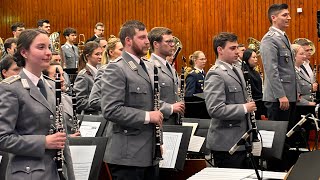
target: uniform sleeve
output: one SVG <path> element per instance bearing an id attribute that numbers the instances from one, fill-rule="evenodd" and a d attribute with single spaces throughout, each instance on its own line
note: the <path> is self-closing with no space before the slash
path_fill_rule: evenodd
<path id="1" fill-rule="evenodd" d="M 186 91 L 185 96 L 188 97 L 192 97 L 196 90 L 196 84 L 197 82 L 195 76 L 191 75 L 193 74 L 188 74 L 186 78 Z"/>
<path id="2" fill-rule="evenodd" d="M 18 155 L 38 157 L 43 157 L 45 153 L 45 135 L 20 135 L 16 128 L 18 118 L 19 114 L 19 102 L 18 95 L 13 92 L 10 88 L 6 87 L 6 85 L 0 84 L 0 150 Z"/>
<path id="3" fill-rule="evenodd" d="M 102 70 L 99 70 L 96 76 L 93 87 L 90 93 L 89 100 L 89 107 L 94 109 L 95 110 L 100 111 L 101 109 L 101 79 L 103 72 Z"/>
<path id="4" fill-rule="evenodd" d="M 88 89 L 88 81 L 84 75 L 78 75 L 75 80 L 74 85 L 74 90 L 76 94 L 77 103 L 76 101 L 77 107 L 77 111 L 82 111 L 88 109 L 89 105 L 88 101 L 89 97 L 89 93 L 90 93 Z"/>

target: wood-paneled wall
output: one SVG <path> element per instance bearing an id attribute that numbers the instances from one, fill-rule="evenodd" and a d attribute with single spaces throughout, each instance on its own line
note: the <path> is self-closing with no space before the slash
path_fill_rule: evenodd
<path id="1" fill-rule="evenodd" d="M 205 53 L 208 59 L 206 70 L 216 61 L 212 45 L 212 39 L 214 35 L 222 31 L 227 31 L 236 33 L 239 38 L 239 43 L 246 43 L 247 37 L 253 37 L 260 40 L 267 31 L 270 25 L 267 16 L 267 10 L 270 5 L 274 3 L 287 3 L 290 8 L 290 14 L 292 18 L 290 26 L 287 32 L 291 41 L 299 37 L 306 37 L 315 43 L 317 50 L 316 54 L 313 56 L 312 63 L 320 57 L 316 25 L 316 13 L 320 8 L 319 0 L 209 0 L 101 0 L 57 0 L 53 1 L 43 0 L 0 0 L 0 37 L 5 38 L 12 36 L 10 26 L 14 22 L 21 21 L 25 23 L 28 28 L 36 27 L 36 23 L 38 19 L 49 19 L 51 25 L 52 31 L 58 31 L 62 32 L 65 27 L 73 27 L 77 29 L 78 33 L 84 33 L 87 39 L 93 35 L 93 29 L 96 22 L 103 22 L 105 25 L 105 36 L 112 34 L 117 35 L 121 24 L 127 20 L 132 19 L 136 19 L 144 22 L 149 30 L 153 27 L 158 26 L 164 26 L 172 29 L 174 33 L 183 43 L 183 49 L 178 60 L 180 70 L 181 63 L 181 54 L 187 57 L 194 51 L 201 50 Z M 303 13 L 297 13 L 298 6 L 303 9 Z M 63 43 L 65 38 L 61 38 Z"/>

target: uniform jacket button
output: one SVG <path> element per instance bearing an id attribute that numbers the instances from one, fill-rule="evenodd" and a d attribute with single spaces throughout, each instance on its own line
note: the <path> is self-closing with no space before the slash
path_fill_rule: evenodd
<path id="1" fill-rule="evenodd" d="M 124 133 L 128 133 L 128 130 L 124 130 Z"/>
<path id="2" fill-rule="evenodd" d="M 232 127 L 232 124 L 229 124 L 229 127 Z"/>
<path id="3" fill-rule="evenodd" d="M 30 167 L 28 166 L 25 168 L 27 173 L 29 174 L 30 172 Z"/>
<path id="4" fill-rule="evenodd" d="M 50 115 L 49 119 L 50 117 L 51 121 L 53 119 L 53 115 Z"/>

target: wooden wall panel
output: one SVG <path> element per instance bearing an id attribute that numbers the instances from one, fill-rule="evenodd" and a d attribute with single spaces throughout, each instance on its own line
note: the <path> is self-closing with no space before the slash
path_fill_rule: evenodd
<path id="1" fill-rule="evenodd" d="M 180 70 L 181 62 L 181 55 L 188 57 L 191 53 L 197 50 L 204 51 L 209 61 L 208 60 L 206 70 L 214 63 L 215 57 L 212 45 L 212 39 L 214 35 L 222 31 L 228 31 L 236 33 L 239 38 L 239 43 L 247 44 L 246 41 L 248 37 L 253 37 L 260 40 L 267 31 L 270 25 L 267 16 L 267 10 L 270 5 L 274 3 L 288 3 L 292 20 L 287 33 L 292 41 L 296 38 L 301 37 L 306 37 L 315 43 L 317 50 L 316 54 L 313 56 L 312 63 L 320 57 L 320 52 L 316 26 L 316 12 L 320 9 L 320 5 L 316 2 L 319 0 L 152 0 L 66 0 L 58 0 L 54 1 L 42 0 L 24 0 L 22 4 L 20 0 L 0 0 L 0 37 L 5 38 L 12 36 L 10 29 L 10 25 L 14 22 L 21 21 L 25 23 L 27 28 L 34 28 L 38 19 L 43 18 L 49 19 L 52 28 L 52 32 L 57 31 L 62 32 L 65 27 L 73 27 L 77 29 L 78 33 L 85 34 L 86 38 L 90 38 L 93 34 L 94 25 L 98 22 L 103 22 L 105 25 L 105 37 L 111 34 L 118 35 L 119 29 L 122 23 L 130 19 L 136 19 L 140 20 L 146 24 L 149 31 L 152 27 L 159 26 L 165 26 L 172 29 L 174 33 L 183 43 L 183 49 L 178 60 L 178 67 Z M 303 12 L 299 14 L 295 11 L 299 7 L 303 8 Z M 66 41 L 61 37 L 62 42 Z"/>

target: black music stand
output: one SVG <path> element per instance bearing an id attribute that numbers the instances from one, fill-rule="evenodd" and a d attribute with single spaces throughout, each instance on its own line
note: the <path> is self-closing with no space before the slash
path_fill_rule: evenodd
<path id="1" fill-rule="evenodd" d="M 0 179 L 5 179 L 6 174 L 6 170 L 9 159 L 9 154 L 6 152 L 0 151 L 0 156 L 2 156 L 2 158 L 0 164 Z"/>
<path id="2" fill-rule="evenodd" d="M 89 180 L 98 180 L 99 178 L 99 174 L 101 167 L 102 162 L 104 157 L 106 147 L 107 139 L 106 137 L 75 137 L 73 138 L 69 138 L 69 142 L 70 146 L 90 146 L 94 145 L 97 147 L 96 148 L 89 176 Z M 79 156 L 85 156 L 85 154 L 81 155 L 80 153 Z"/>
<path id="3" fill-rule="evenodd" d="M 313 179 L 315 180 L 320 178 L 320 170 L 319 172 L 320 163 L 319 158 L 320 160 L 320 151 L 318 150 L 314 151 L 301 154 L 295 165 L 294 165 L 287 178 L 287 180 L 292 180 Z"/>
<path id="4" fill-rule="evenodd" d="M 210 117 L 207 111 L 205 102 L 204 95 L 203 93 L 197 93 L 199 94 L 194 94 L 194 96 L 190 97 L 186 97 L 184 98 L 185 102 L 185 112 L 184 117 L 191 118 L 208 119 L 210 119 Z"/>
<path id="5" fill-rule="evenodd" d="M 95 122 L 99 122 L 101 123 L 95 137 L 102 137 L 104 132 L 104 130 L 106 127 L 107 121 L 103 116 L 99 115 L 79 115 L 80 124 L 84 121 Z"/>
<path id="6" fill-rule="evenodd" d="M 184 168 L 185 159 L 186 157 L 190 139 L 192 130 L 192 127 L 185 126 L 169 125 L 164 125 L 163 128 L 163 132 L 178 132 L 182 133 L 182 137 L 181 140 L 177 157 L 176 161 L 175 166 L 173 169 L 169 168 L 161 168 L 161 170 L 167 170 L 172 171 L 172 170 L 176 171 L 181 170 L 181 172 Z"/>
<path id="7" fill-rule="evenodd" d="M 282 159 L 282 155 L 284 147 L 286 136 L 287 129 L 288 125 L 288 121 L 281 121 L 261 120 L 257 120 L 257 126 L 258 130 L 262 130 L 273 131 L 275 132 L 273 141 L 272 148 L 267 148 L 263 147 L 262 150 L 261 157 L 264 159 L 272 159 L 270 158 Z"/>

